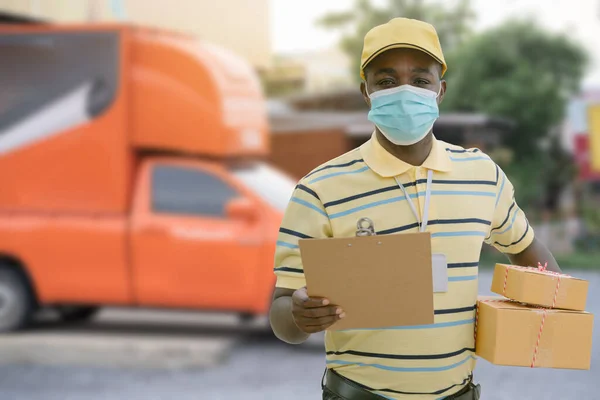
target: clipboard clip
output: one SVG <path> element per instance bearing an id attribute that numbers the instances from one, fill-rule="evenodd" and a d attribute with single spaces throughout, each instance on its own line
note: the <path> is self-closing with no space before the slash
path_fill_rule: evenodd
<path id="1" fill-rule="evenodd" d="M 357 237 L 362 236 L 372 236 L 376 235 L 375 231 L 374 230 L 374 225 L 372 220 L 368 218 L 364 217 L 358 220 L 357 225 L 356 235 Z"/>

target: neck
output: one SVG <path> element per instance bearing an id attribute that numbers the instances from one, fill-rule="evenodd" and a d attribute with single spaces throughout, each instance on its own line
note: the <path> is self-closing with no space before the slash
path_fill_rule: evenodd
<path id="1" fill-rule="evenodd" d="M 428 133 L 425 138 L 413 145 L 405 146 L 396 145 L 391 142 L 377 129 L 376 132 L 377 139 L 382 146 L 391 154 L 402 161 L 414 166 L 418 166 L 422 165 L 429 155 L 431 151 L 433 143 L 433 136 L 432 131 Z"/>

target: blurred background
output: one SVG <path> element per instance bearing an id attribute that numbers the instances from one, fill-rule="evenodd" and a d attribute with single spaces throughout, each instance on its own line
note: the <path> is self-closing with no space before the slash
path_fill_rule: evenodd
<path id="1" fill-rule="evenodd" d="M 162 62 L 147 61 L 146 72 L 174 70 L 165 75 L 195 89 L 197 93 L 164 90 L 173 104 L 185 97 L 192 105 L 215 101 L 236 105 L 238 116 L 249 110 L 259 110 L 265 121 L 214 123 L 220 143 L 208 145 L 177 139 L 177 108 L 165 118 L 173 129 L 166 138 L 148 133 L 162 120 L 140 125 L 133 158 L 123 154 L 123 192 L 98 204 L 92 214 L 107 212 L 129 219 L 129 190 L 130 182 L 137 179 L 134 165 L 163 150 L 170 157 L 188 153 L 224 168 L 221 184 L 172 170 L 152 175 L 156 180 L 154 205 L 180 218 L 159 222 L 188 240 L 203 240 L 203 226 L 184 222 L 186 215 L 220 213 L 241 221 L 255 220 L 256 203 L 281 210 L 297 180 L 317 166 L 366 142 L 373 131 L 359 87 L 359 60 L 364 34 L 371 28 L 397 16 L 422 19 L 437 27 L 448 64 L 448 91 L 433 132 L 439 139 L 458 145 L 483 149 L 503 168 L 515 186 L 517 200 L 541 240 L 553 251 L 565 272 L 590 280 L 589 311 L 600 313 L 600 52 L 600 1 L 484 0 L 305 0 L 299 3 L 285 0 L 77 0 L 0 0 L 0 38 L 0 60 L 30 60 L 5 39 L 19 29 L 50 37 L 54 26 L 77 24 L 77 31 L 92 32 L 99 24 L 128 24 L 181 34 L 201 44 L 202 68 L 188 70 L 187 59 L 162 57 Z M 126 278 L 116 273 L 94 284 L 95 273 L 82 271 L 81 277 L 91 276 L 72 297 L 60 293 L 80 284 L 73 270 L 55 269 L 61 283 L 40 291 L 58 307 L 44 307 L 32 323 L 15 333 L 0 335 L 0 400 L 9 399 L 221 399 L 287 399 L 320 398 L 319 382 L 324 366 L 322 337 L 316 335 L 305 345 L 294 347 L 280 343 L 270 335 L 265 316 L 272 281 L 269 263 L 254 279 L 251 270 L 238 282 L 210 270 L 189 275 L 173 266 L 157 268 Z M 3 234 L 14 239 L 39 221 L 12 219 L 16 208 L 57 214 L 72 206 L 85 215 L 85 184 L 70 199 L 68 182 L 58 190 L 17 186 L 32 174 L 18 174 L 42 156 L 26 153 L 21 160 L 10 149 L 22 148 L 22 141 L 7 138 L 25 130 L 14 117 L 20 110 L 9 69 L 0 79 L 0 162 L 4 169 L 3 180 L 16 176 L 20 183 L 1 185 L 15 192 L 0 198 Z M 597 397 L 597 383 L 593 378 L 600 356 L 595 346 L 591 371 L 534 370 L 497 367 L 480 360 L 476 377 L 483 384 L 483 399 L 568 399 Z M 493 264 L 504 257 L 485 246 L 480 266 L 480 293 L 488 294 Z M 155 103 L 142 101 L 163 92 L 140 85 L 140 116 L 163 112 Z M 250 298 L 256 293 L 263 304 L 246 311 L 233 300 L 237 283 Z M 84 294 L 120 286 L 123 296 L 91 303 Z M 68 143 L 42 146 L 51 134 L 36 128 L 39 152 L 60 154 Z M 101 64 L 74 59 L 62 67 L 52 63 L 52 73 L 67 73 Z M 241 239 L 255 235 L 248 227 L 211 223 L 226 236 L 230 230 Z M 257 200 L 253 206 L 233 201 L 223 182 Z M 211 288 L 222 294 L 218 304 L 194 299 L 195 293 Z M 35 96 L 49 76 L 40 57 L 38 76 L 44 78 L 26 88 Z M 220 250 L 236 253 L 229 261 L 242 264 L 247 250 L 223 246 Z M 35 245 L 37 258 L 59 257 L 43 246 Z M 63 130 L 76 129 L 83 121 L 63 122 L 53 124 Z M 157 255 L 141 248 L 135 255 L 156 263 Z M 230 167 L 233 161 L 253 164 L 251 172 Z M 104 304 L 149 306 L 135 311 L 125 307 L 97 307 Z M 28 196 L 18 194 L 19 189 L 40 197 L 26 208 Z M 195 210 L 188 197 L 205 203 L 203 212 Z M 270 253 L 259 260 L 270 263 L 273 242 L 261 249 Z M 188 248 L 171 246 L 168 250 L 186 257 Z M 139 116 L 119 116 L 137 128 Z M 5 289 L 5 305 L 11 301 L 14 285 Z M 76 51 L 90 51 L 88 60 L 94 59 L 93 43 Z M 18 255 L 4 261 L 17 271 Z M 65 169 L 78 169 L 77 161 L 64 161 Z M 276 234 L 277 213 L 267 225 Z M 10 71 L 32 69 L 12 62 Z M 101 197 L 113 187 L 97 185 Z M 197 184 L 205 188 L 190 192 L 184 187 Z M 219 253 L 197 254 L 208 261 Z M 140 47 L 140 59 L 153 50 Z M 207 107 L 209 118 L 222 118 Z M 202 87 L 215 93 L 203 98 Z M 160 246 L 160 242 L 147 241 L 146 247 Z M 45 209 L 44 198 L 57 207 Z M 100 255 L 110 252 L 90 245 Z M 183 117 L 193 122 L 193 110 Z M 207 200 L 205 192 L 219 193 Z M 3 288 L 0 284 L 0 317 Z M 123 271 L 132 266 L 123 261 Z"/>

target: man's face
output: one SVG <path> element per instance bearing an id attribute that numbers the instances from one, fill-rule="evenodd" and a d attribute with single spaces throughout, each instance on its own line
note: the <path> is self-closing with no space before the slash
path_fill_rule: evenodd
<path id="1" fill-rule="evenodd" d="M 409 85 L 430 90 L 440 94 L 437 100 L 439 105 L 443 99 L 446 88 L 446 82 L 441 79 L 441 65 L 435 60 L 424 52 L 412 49 L 393 49 L 384 52 L 371 61 L 364 70 L 366 82 L 361 83 L 361 90 L 366 103 L 371 106 L 370 100 L 366 93 L 372 93 L 381 90 L 388 89 L 403 85 Z"/>

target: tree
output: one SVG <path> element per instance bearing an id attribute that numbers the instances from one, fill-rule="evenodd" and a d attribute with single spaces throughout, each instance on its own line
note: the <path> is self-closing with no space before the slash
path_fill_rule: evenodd
<path id="1" fill-rule="evenodd" d="M 549 33 L 530 21 L 514 21 L 474 36 L 469 28 L 474 17 L 469 0 L 459 1 L 453 8 L 439 2 L 420 0 L 390 0 L 385 8 L 376 7 L 368 0 L 357 0 L 352 10 L 325 16 L 319 22 L 323 27 L 348 30 L 340 44 L 352 61 L 352 76 L 359 80 L 360 56 L 365 34 L 372 28 L 393 18 L 402 16 L 427 21 L 436 27 L 448 64 L 447 82 L 448 88 L 441 111 L 473 112 L 509 118 L 517 125 L 503 143 L 514 152 L 514 164 L 503 166 L 513 180 L 520 198 L 531 204 L 540 197 L 540 193 L 546 192 L 546 206 L 553 206 L 552 200 L 573 177 L 572 161 L 555 140 L 548 143 L 553 145 L 544 152 L 540 145 L 543 139 L 550 139 L 549 132 L 563 120 L 567 101 L 579 88 L 587 63 L 587 55 L 583 49 L 564 35 Z"/>
<path id="2" fill-rule="evenodd" d="M 515 163 L 504 166 L 511 178 L 523 203 L 552 211 L 556 209 L 557 199 L 564 187 L 572 181 L 575 171 L 572 158 L 560 147 L 557 135 L 550 134 L 563 120 L 568 99 L 579 90 L 587 62 L 586 51 L 566 36 L 547 32 L 530 21 L 512 21 L 474 37 L 448 56 L 447 92 L 442 109 L 465 112 L 480 112 L 490 115 L 507 117 L 516 123 L 515 128 L 503 143 L 513 151 Z"/>
<path id="3" fill-rule="evenodd" d="M 511 22 L 474 37 L 448 56 L 447 92 L 443 106 L 444 110 L 483 113 L 510 118 L 516 123 L 516 127 L 505 143 L 515 152 L 515 160 L 519 161 L 539 152 L 540 139 L 547 137 L 551 129 L 563 120 L 568 98 L 578 91 L 586 67 L 587 59 L 585 50 L 565 36 L 548 32 L 527 21 Z"/>
<path id="4" fill-rule="evenodd" d="M 545 209 L 551 211 L 555 211 L 558 207 L 559 198 L 564 188 L 572 182 L 577 173 L 577 169 L 572 155 L 567 153 L 561 145 L 559 136 L 555 134 L 549 137 L 548 148 L 544 151 L 543 156 L 544 165 L 542 179 L 544 183 L 545 203 Z"/>
<path id="5" fill-rule="evenodd" d="M 441 1 L 409 0 L 388 0 L 388 4 L 384 7 L 376 7 L 368 0 L 356 0 L 354 8 L 347 11 L 329 14 L 318 21 L 319 25 L 328 29 L 344 30 L 348 32 L 342 37 L 340 45 L 342 49 L 349 57 L 351 61 L 351 74 L 358 82 L 360 67 L 360 55 L 362 51 L 364 37 L 369 30 L 376 26 L 387 22 L 391 19 L 398 17 L 414 18 L 428 22 L 435 26 L 438 32 L 442 46 L 445 50 L 454 48 L 464 40 L 470 32 L 469 27 L 475 16 L 470 6 L 470 0 L 459 0 L 454 7 L 449 7 Z"/>

